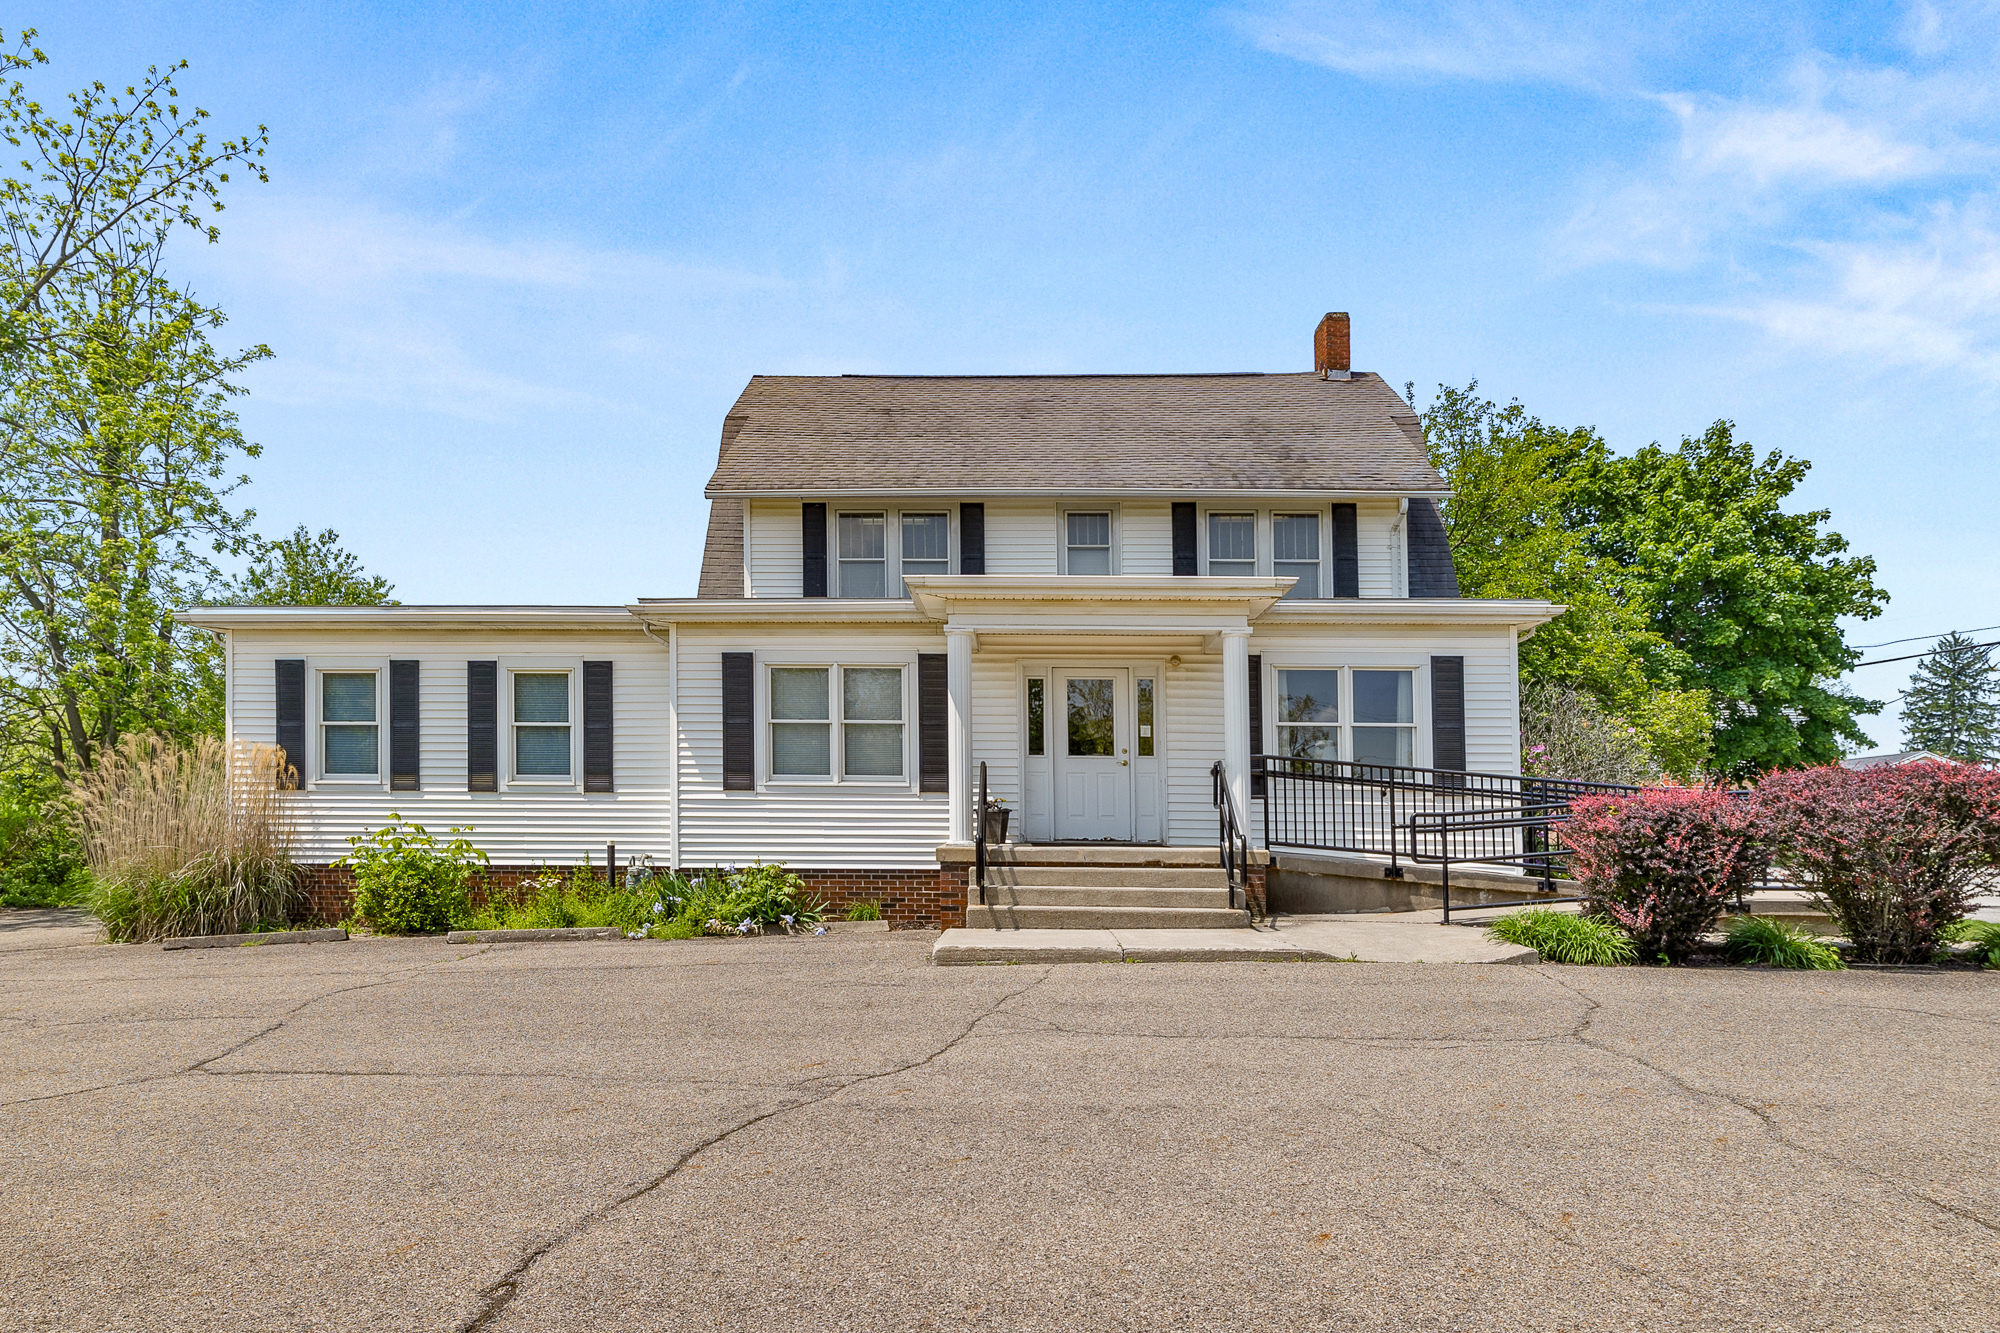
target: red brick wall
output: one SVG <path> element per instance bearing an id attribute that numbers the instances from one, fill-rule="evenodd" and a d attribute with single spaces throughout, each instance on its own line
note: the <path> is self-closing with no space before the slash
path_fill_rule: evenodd
<path id="1" fill-rule="evenodd" d="M 828 903 L 827 916 L 841 919 L 850 902 L 875 901 L 893 929 L 941 928 L 964 925 L 967 881 L 964 870 L 940 868 L 916 869 L 795 869 L 813 893 Z M 313 921 L 339 921 L 352 911 L 353 877 L 350 868 L 330 865 L 300 866 L 305 896 L 304 918 Z M 522 882 L 549 871 L 568 873 L 569 867 L 533 866 L 490 866 L 473 888 L 476 901 L 495 891 L 510 892 Z"/>

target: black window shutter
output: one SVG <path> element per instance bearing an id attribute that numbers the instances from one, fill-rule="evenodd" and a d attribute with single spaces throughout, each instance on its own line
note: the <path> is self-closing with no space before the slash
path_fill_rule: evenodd
<path id="1" fill-rule="evenodd" d="M 1350 503 L 1340 503 L 1331 506 L 1333 554 L 1333 596 L 1337 598 L 1359 598 L 1358 528 L 1357 505 Z"/>
<path id="2" fill-rule="evenodd" d="M 919 785 L 920 792 L 949 792 L 948 707 L 947 654 L 919 653 L 918 658 Z"/>
<path id="3" fill-rule="evenodd" d="M 1430 660 L 1431 678 L 1433 743 L 1432 768 L 1463 772 L 1466 766 L 1464 660 L 1463 656 L 1434 656 Z"/>
<path id="4" fill-rule="evenodd" d="M 306 755 L 306 673 L 304 659 L 278 659 L 275 665 L 276 742 L 284 756 L 279 781 L 280 788 L 296 789 L 303 784 Z"/>
<path id="5" fill-rule="evenodd" d="M 609 661 L 583 661 L 583 735 L 584 791 L 589 792 L 609 792 L 614 790 L 613 773 L 613 663 Z"/>
<path id="6" fill-rule="evenodd" d="M 722 656 L 723 768 L 723 790 L 755 790 L 754 739 L 754 679 L 753 654 L 748 652 L 724 652 Z"/>
<path id="7" fill-rule="evenodd" d="M 466 707 L 468 731 L 467 748 L 468 791 L 476 792 L 498 792 L 498 740 L 497 661 L 468 661 Z"/>
<path id="8" fill-rule="evenodd" d="M 1171 511 L 1172 553 L 1172 571 L 1174 576 L 1193 576 L 1199 574 L 1197 539 L 1197 506 L 1192 502 L 1173 502 Z"/>
<path id="9" fill-rule="evenodd" d="M 984 503 L 966 503 L 959 506 L 960 532 L 960 573 L 985 575 Z"/>
<path id="10" fill-rule="evenodd" d="M 1264 777 L 1259 771 L 1258 761 L 1263 755 L 1263 713 L 1261 655 L 1252 654 L 1248 656 L 1249 724 L 1250 729 L 1251 781 L 1250 791 L 1253 798 L 1262 798 L 1266 795 Z"/>
<path id="11" fill-rule="evenodd" d="M 391 790 L 412 791 L 420 789 L 420 757 L 421 735 L 419 695 L 420 663 L 414 660 L 392 660 L 389 664 L 389 714 L 390 730 L 389 747 Z"/>
<path id="12" fill-rule="evenodd" d="M 808 597 L 826 597 L 828 592 L 827 508 L 824 502 L 809 502 L 802 505 L 802 595 Z"/>

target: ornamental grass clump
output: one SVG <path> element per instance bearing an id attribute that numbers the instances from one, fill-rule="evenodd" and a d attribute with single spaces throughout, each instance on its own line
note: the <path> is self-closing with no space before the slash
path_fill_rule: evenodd
<path id="1" fill-rule="evenodd" d="M 1818 970 L 1843 970 L 1845 964 L 1836 950 L 1805 929 L 1754 916 L 1742 916 L 1732 923 L 1726 935 L 1726 952 L 1733 962 L 1789 969 Z"/>
<path id="2" fill-rule="evenodd" d="M 2000 969 L 2000 922 L 1980 920 L 1964 920 L 1953 924 L 1940 934 L 1945 941 L 1969 943 L 1977 946 L 1973 956 L 1985 969 Z"/>
<path id="3" fill-rule="evenodd" d="M 288 921 L 299 901 L 297 872 L 291 858 L 292 826 L 278 784 L 283 755 L 272 747 L 243 746 L 232 752 L 210 737 L 184 747 L 154 735 L 130 735 L 73 783 L 69 791 L 90 873 L 87 902 L 114 943 L 243 932 Z"/>
<path id="4" fill-rule="evenodd" d="M 1488 928 L 1486 933 L 1494 939 L 1535 949 L 1545 963 L 1608 966 L 1631 964 L 1636 953 L 1630 936 L 1606 919 L 1535 907 L 1505 916 Z"/>
<path id="5" fill-rule="evenodd" d="M 1584 889 L 1588 914 L 1603 916 L 1630 935 L 1640 960 L 1682 964 L 1730 905 L 1759 877 L 1765 862 L 1751 805 L 1714 788 L 1664 785 L 1634 792 L 1583 797 L 1571 803 L 1572 817 L 1560 826 L 1562 839 L 1571 850 L 1570 872 Z"/>
<path id="6" fill-rule="evenodd" d="M 1770 830 L 1773 859 L 1792 872 L 1852 943 L 1857 960 L 1872 963 L 1929 963 L 1949 927 L 1968 915 L 1982 895 L 1994 886 L 2000 862 L 2000 772 L 1973 765 L 1925 761 L 1852 770 L 1837 765 L 1768 775 L 1756 789 L 1756 807 Z"/>

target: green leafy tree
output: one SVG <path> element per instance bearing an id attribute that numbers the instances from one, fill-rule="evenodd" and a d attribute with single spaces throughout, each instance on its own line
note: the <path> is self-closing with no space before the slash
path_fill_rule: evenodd
<path id="1" fill-rule="evenodd" d="M 1595 557 L 1621 570 L 1650 627 L 1675 653 L 1662 660 L 1679 687 L 1707 689 L 1716 709 L 1713 768 L 1729 777 L 1838 761 L 1844 742 L 1868 744 L 1856 719 L 1881 707 L 1840 687 L 1839 679 L 1860 657 L 1844 643 L 1839 619 L 1876 617 L 1888 598 L 1874 583 L 1874 560 L 1850 555 L 1841 535 L 1825 530 L 1827 510 L 1787 513 L 1781 507 L 1805 476 L 1811 464 L 1774 451 L 1762 457 L 1734 438 L 1732 423 L 1720 421 L 1672 451 L 1652 444 L 1630 456 L 1589 458 L 1574 481 L 1571 519 Z"/>
<path id="2" fill-rule="evenodd" d="M 2000 667 L 1993 662 L 1991 647 L 1981 646 L 1964 634 L 1954 632 L 1938 640 L 1932 654 L 1920 663 L 1903 698 L 1903 722 L 1910 745 L 1969 763 L 1989 763 L 2000 758 Z"/>
<path id="3" fill-rule="evenodd" d="M 250 567 L 233 584 L 229 600 L 238 604 L 302 606 L 366 606 L 398 604 L 389 596 L 394 587 L 387 578 L 366 574 L 359 559 L 340 545 L 338 534 L 330 528 L 315 535 L 303 524 L 288 537 L 274 541 L 258 540 Z"/>
<path id="4" fill-rule="evenodd" d="M 217 583 L 213 556 L 244 552 L 252 515 L 231 507 L 238 459 L 256 456 L 229 406 L 240 371 L 271 353 L 261 346 L 223 355 L 209 341 L 225 317 L 167 281 L 160 267 L 167 238 L 184 225 L 216 239 L 210 214 L 231 166 L 242 163 L 260 177 L 264 134 L 211 145 L 200 128 L 207 112 L 181 108 L 171 77 L 175 66 L 117 94 L 93 83 L 52 113 L 13 80 L 0 94 L 0 132 L 21 154 L 21 176 L 0 179 L 0 309 L 9 321 L 0 344 L 0 718 L 13 726 L 5 740 L 10 762 L 30 751 L 62 768 L 85 767 L 129 730 L 186 734 L 215 728 L 214 701 L 188 666 L 206 647 L 171 614 Z M 16 74 L 46 61 L 28 35 L 6 63 Z"/>

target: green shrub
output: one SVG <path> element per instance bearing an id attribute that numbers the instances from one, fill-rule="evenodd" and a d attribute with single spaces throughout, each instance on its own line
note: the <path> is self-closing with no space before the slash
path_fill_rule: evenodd
<path id="1" fill-rule="evenodd" d="M 113 942 L 130 942 L 180 936 L 245 933 L 262 923 L 286 923 L 298 902 L 297 875 L 290 858 L 290 817 L 276 783 L 281 754 L 270 747 L 242 747 L 232 753 L 211 737 L 184 748 L 155 735 L 129 736 L 72 785 L 69 795 L 89 865 L 88 903 Z"/>
<path id="2" fill-rule="evenodd" d="M 0 790 L 0 907 L 54 907 L 78 905 L 86 900 L 90 884 L 82 847 L 67 811 L 55 792 L 36 792 L 18 779 L 9 779 Z"/>
<path id="3" fill-rule="evenodd" d="M 386 934 L 440 933 L 470 915 L 469 880 L 475 867 L 487 864 L 487 856 L 460 835 L 473 831 L 468 827 L 450 828 L 451 840 L 442 843 L 420 824 L 406 823 L 392 811 L 390 825 L 347 839 L 354 850 L 335 864 L 351 867 L 356 883 L 355 911 L 377 931 Z"/>
<path id="4" fill-rule="evenodd" d="M 883 919 L 880 903 L 871 901 L 851 902 L 845 911 L 845 919 L 850 922 L 879 921 Z"/>
<path id="5" fill-rule="evenodd" d="M 1488 935 L 1495 939 L 1535 949 L 1544 961 L 1565 964 L 1611 966 L 1633 963 L 1636 953 L 1631 937 L 1611 922 L 1600 917 L 1579 915 L 1546 908 L 1533 908 L 1502 917 L 1486 930 Z"/>
<path id="6" fill-rule="evenodd" d="M 1756 916 L 1742 916 L 1732 923 L 1726 935 L 1726 949 L 1732 960 L 1741 963 L 1757 963 L 1780 968 L 1816 970 L 1840 970 L 1846 967 L 1838 952 L 1806 930 Z"/>
<path id="7" fill-rule="evenodd" d="M 1991 969 L 2000 969 L 2000 922 L 1968 919 L 1957 922 L 1941 931 L 1941 939 L 1950 942 L 1971 942 L 1985 946 L 1983 954 L 1975 955 L 1980 958 L 1982 966 Z"/>

